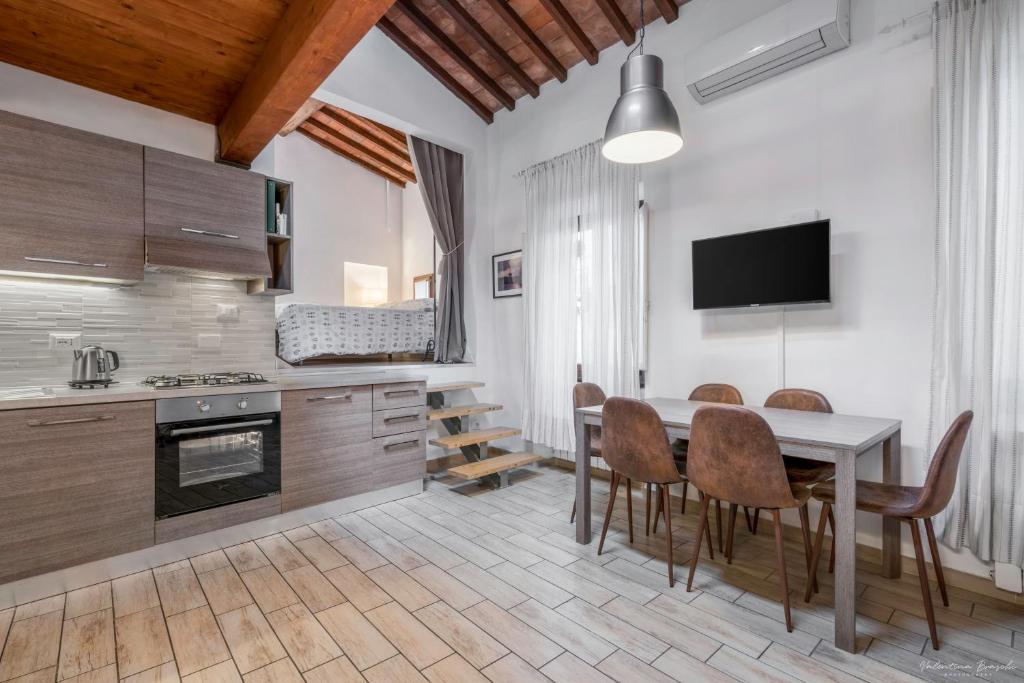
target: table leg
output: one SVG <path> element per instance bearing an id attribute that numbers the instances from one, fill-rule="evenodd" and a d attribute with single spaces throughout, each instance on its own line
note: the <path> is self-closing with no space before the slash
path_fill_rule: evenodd
<path id="1" fill-rule="evenodd" d="M 577 411 L 575 419 L 576 453 L 575 465 L 577 513 L 576 518 L 576 542 L 582 544 L 588 544 L 592 541 L 591 520 L 591 494 L 590 465 L 591 455 L 590 430 L 585 428 L 583 415 Z"/>
<path id="2" fill-rule="evenodd" d="M 882 575 L 888 578 L 899 578 L 901 574 L 901 524 L 899 518 L 883 517 L 882 559 Z M 897 431 L 883 442 L 883 483 L 897 485 L 901 483 L 901 431 Z"/>
<path id="3" fill-rule="evenodd" d="M 856 563 L 856 520 L 855 516 L 856 454 L 852 451 L 839 451 L 836 460 L 836 498 L 834 506 L 835 514 L 836 555 L 834 585 L 835 647 L 852 653 L 855 649 L 856 629 L 855 619 L 856 613 L 855 579 Z"/>

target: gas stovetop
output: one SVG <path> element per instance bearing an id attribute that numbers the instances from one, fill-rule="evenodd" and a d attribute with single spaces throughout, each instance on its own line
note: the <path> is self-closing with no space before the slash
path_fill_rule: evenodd
<path id="1" fill-rule="evenodd" d="M 224 373 L 194 374 L 187 374 L 168 376 L 152 376 L 145 379 L 142 384 L 158 389 L 168 389 L 213 386 L 223 386 L 265 384 L 269 382 L 261 374 L 245 372 L 226 372 Z"/>

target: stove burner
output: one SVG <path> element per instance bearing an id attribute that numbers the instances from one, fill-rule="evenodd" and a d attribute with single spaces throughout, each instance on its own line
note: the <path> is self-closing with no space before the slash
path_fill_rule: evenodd
<path id="1" fill-rule="evenodd" d="M 118 383 L 114 380 L 85 380 L 79 381 L 73 380 L 68 382 L 68 384 L 71 388 L 78 389 L 103 389 L 108 388 L 111 384 Z"/>
<path id="2" fill-rule="evenodd" d="M 261 374 L 245 372 L 228 372 L 224 373 L 196 374 L 187 374 L 171 376 L 152 376 L 145 379 L 142 384 L 158 389 L 182 388 L 212 386 L 261 384 L 269 382 Z"/>

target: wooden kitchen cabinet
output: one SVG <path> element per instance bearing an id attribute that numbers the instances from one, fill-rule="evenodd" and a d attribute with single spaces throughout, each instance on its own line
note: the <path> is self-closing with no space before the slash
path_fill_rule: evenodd
<path id="1" fill-rule="evenodd" d="M 42 573 L 147 547 L 154 543 L 154 405 L 153 401 L 4 411 L 0 412 L 0 583 Z"/>
<path id="2" fill-rule="evenodd" d="M 147 263 L 153 268 L 180 272 L 225 275 L 239 279 L 262 278 L 272 274 L 267 249 L 265 222 L 266 187 L 265 176 L 234 167 L 147 147 L 145 151 L 145 228 Z"/>
<path id="3" fill-rule="evenodd" d="M 144 268 L 143 146 L 6 112 L 0 111 L 0 271 L 37 275 L 95 279 L 120 282 L 142 281 Z"/>

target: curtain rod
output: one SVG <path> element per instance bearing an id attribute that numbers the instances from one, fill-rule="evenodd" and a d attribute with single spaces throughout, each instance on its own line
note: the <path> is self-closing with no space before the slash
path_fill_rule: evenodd
<path id="1" fill-rule="evenodd" d="M 534 164 L 514 174 L 514 178 L 520 178 L 524 176 L 528 173 L 543 166 L 551 164 L 576 153 L 586 148 L 603 142 L 603 138 L 599 138 L 573 149 L 546 160 Z"/>

